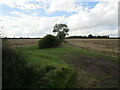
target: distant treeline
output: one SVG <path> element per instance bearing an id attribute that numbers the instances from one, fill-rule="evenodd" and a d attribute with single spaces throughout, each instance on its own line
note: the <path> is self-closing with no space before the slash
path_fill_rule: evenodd
<path id="1" fill-rule="evenodd" d="M 111 38 L 107 35 L 103 36 L 97 35 L 99 36 L 94 36 L 90 34 L 91 35 L 85 36 L 75 36 L 65 37 L 69 39 L 70 37 L 70 39 L 73 38 L 78 38 L 76 39 L 81 38 Z"/>
<path id="2" fill-rule="evenodd" d="M 8 37 L 4 37 L 1 39 L 41 39 L 43 38 L 36 37 L 36 38 L 24 37 L 17 38 L 15 37 L 10 37 L 12 38 Z"/>
<path id="3" fill-rule="evenodd" d="M 120 37 L 110 37 L 107 35 L 99 36 L 101 35 L 95 36 L 94 36 L 91 34 L 87 36 L 71 36 L 64 38 L 67 39 L 72 39 L 76 38 L 74 39 L 87 38 L 105 38 L 116 39 L 120 39 Z M 2 39 L 43 39 L 39 37 L 32 38 L 30 37 L 22 37 L 18 38 L 14 37 L 13 38 L 7 37 L 2 37 Z"/>

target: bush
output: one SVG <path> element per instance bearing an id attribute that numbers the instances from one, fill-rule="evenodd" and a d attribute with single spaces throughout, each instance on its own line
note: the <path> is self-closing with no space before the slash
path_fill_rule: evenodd
<path id="1" fill-rule="evenodd" d="M 53 69 L 49 68 L 48 68 L 46 72 L 46 68 L 42 70 L 43 69 L 39 68 L 38 67 L 36 64 L 30 63 L 27 62 L 25 55 L 22 54 L 24 53 L 17 52 L 14 50 L 7 47 L 8 48 L 4 47 L 2 51 L 3 51 L 2 54 L 3 59 L 2 60 L 2 68 L 3 66 L 2 73 L 2 79 L 3 77 L 2 81 L 3 89 L 6 88 L 27 88 L 40 87 L 44 86 L 42 79 L 44 77 L 45 73 Z"/>
<path id="2" fill-rule="evenodd" d="M 39 80 L 44 76 L 44 72 L 41 72 L 41 70 L 38 70 L 37 65 L 30 63 L 28 63 L 26 59 L 26 55 L 22 54 L 24 53 L 18 52 L 12 48 L 8 47 L 7 48 L 6 42 L 7 43 L 5 40 L 6 43 L 3 43 L 2 54 L 2 80 L 3 89 L 6 88 L 23 88 L 36 87 L 40 87 L 40 85 L 42 84 L 38 83 L 38 79 Z"/>
<path id="3" fill-rule="evenodd" d="M 58 38 L 52 35 L 46 35 L 43 39 L 39 41 L 39 48 L 50 48 L 57 47 L 61 45 L 61 40 Z"/>
<path id="4" fill-rule="evenodd" d="M 3 71 L 2 69 L 3 73 L 3 88 L 9 88 L 20 87 L 22 83 L 21 84 L 21 80 L 20 73 L 22 73 L 21 68 L 23 68 L 24 70 L 25 62 L 24 57 L 21 55 L 17 53 L 11 49 L 6 47 L 3 47 L 2 57 L 3 59 L 2 58 Z"/>

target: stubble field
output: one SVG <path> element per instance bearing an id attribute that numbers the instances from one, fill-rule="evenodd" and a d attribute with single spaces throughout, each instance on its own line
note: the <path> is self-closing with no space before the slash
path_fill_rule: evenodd
<path id="1" fill-rule="evenodd" d="M 41 39 L 8 39 L 8 42 L 10 46 L 18 47 L 23 46 L 29 46 L 38 44 L 38 41 Z"/>
<path id="2" fill-rule="evenodd" d="M 111 55 L 117 57 L 119 55 L 118 48 L 118 39 L 67 39 L 67 41 L 68 43 L 77 47 L 92 51 L 103 53 L 109 55 Z"/>

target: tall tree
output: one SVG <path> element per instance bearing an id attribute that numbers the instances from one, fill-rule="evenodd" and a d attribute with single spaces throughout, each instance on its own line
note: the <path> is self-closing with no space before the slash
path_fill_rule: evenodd
<path id="1" fill-rule="evenodd" d="M 69 29 L 67 25 L 65 24 L 55 24 L 54 27 L 53 32 L 56 33 L 57 33 L 57 37 L 62 40 L 63 40 L 66 35 L 68 35 Z"/>

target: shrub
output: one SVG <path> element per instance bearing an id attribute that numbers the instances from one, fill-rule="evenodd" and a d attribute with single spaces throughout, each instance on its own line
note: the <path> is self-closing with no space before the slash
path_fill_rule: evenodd
<path id="1" fill-rule="evenodd" d="M 48 73 L 56 69 L 56 68 L 51 66 L 47 66 L 44 68 L 39 68 L 41 67 L 37 65 L 32 63 L 28 63 L 25 57 L 22 53 L 18 52 L 16 52 L 16 51 L 9 48 L 3 48 L 2 58 L 3 56 L 2 65 L 3 66 L 2 73 L 3 77 L 2 81 L 3 89 L 8 88 L 38 88 L 45 87 L 47 82 L 50 80 L 48 79 L 46 79 L 48 80 L 44 79 L 49 77 L 44 76 Z"/>
<path id="2" fill-rule="evenodd" d="M 30 63 L 28 63 L 26 59 L 26 55 L 22 54 L 24 53 L 18 52 L 12 48 L 8 47 L 7 48 L 6 42 L 7 43 L 5 40 L 6 43 L 3 43 L 2 54 L 2 80 L 3 89 L 6 88 L 21 88 L 36 87 L 40 87 L 40 85 L 42 84 L 38 83 L 38 79 L 39 80 L 43 77 L 44 73 L 45 72 L 41 72 L 41 70 L 38 70 L 37 65 Z"/>
<path id="3" fill-rule="evenodd" d="M 58 38 L 52 35 L 46 35 L 43 39 L 39 41 L 39 48 L 50 48 L 57 47 L 61 45 L 61 40 Z"/>
<path id="4" fill-rule="evenodd" d="M 88 38 L 93 38 L 93 36 L 94 35 L 90 34 L 89 33 Z"/>
<path id="5" fill-rule="evenodd" d="M 22 73 L 22 69 L 20 68 L 23 68 L 24 70 L 25 62 L 24 57 L 20 54 L 19 54 L 11 49 L 7 47 L 3 47 L 2 54 L 2 61 L 3 71 L 2 69 L 3 73 L 2 72 L 3 76 L 3 88 L 9 88 L 20 87 L 22 83 L 21 82 L 21 78 L 20 73 Z"/>
<path id="6" fill-rule="evenodd" d="M 3 89 L 6 88 L 26 88 L 41 87 L 43 86 L 42 81 L 43 83 L 42 78 L 43 78 L 45 73 L 47 72 L 45 68 L 45 70 L 43 70 L 40 68 L 38 68 L 38 66 L 36 64 L 30 63 L 27 62 L 25 55 L 22 54 L 24 53 L 17 52 L 14 50 L 7 47 L 8 48 L 4 47 L 2 51 L 3 51 L 2 54 L 2 68 L 3 66 L 2 73 L 3 78 L 2 81 Z M 51 69 L 50 67 L 49 72 Z"/>

